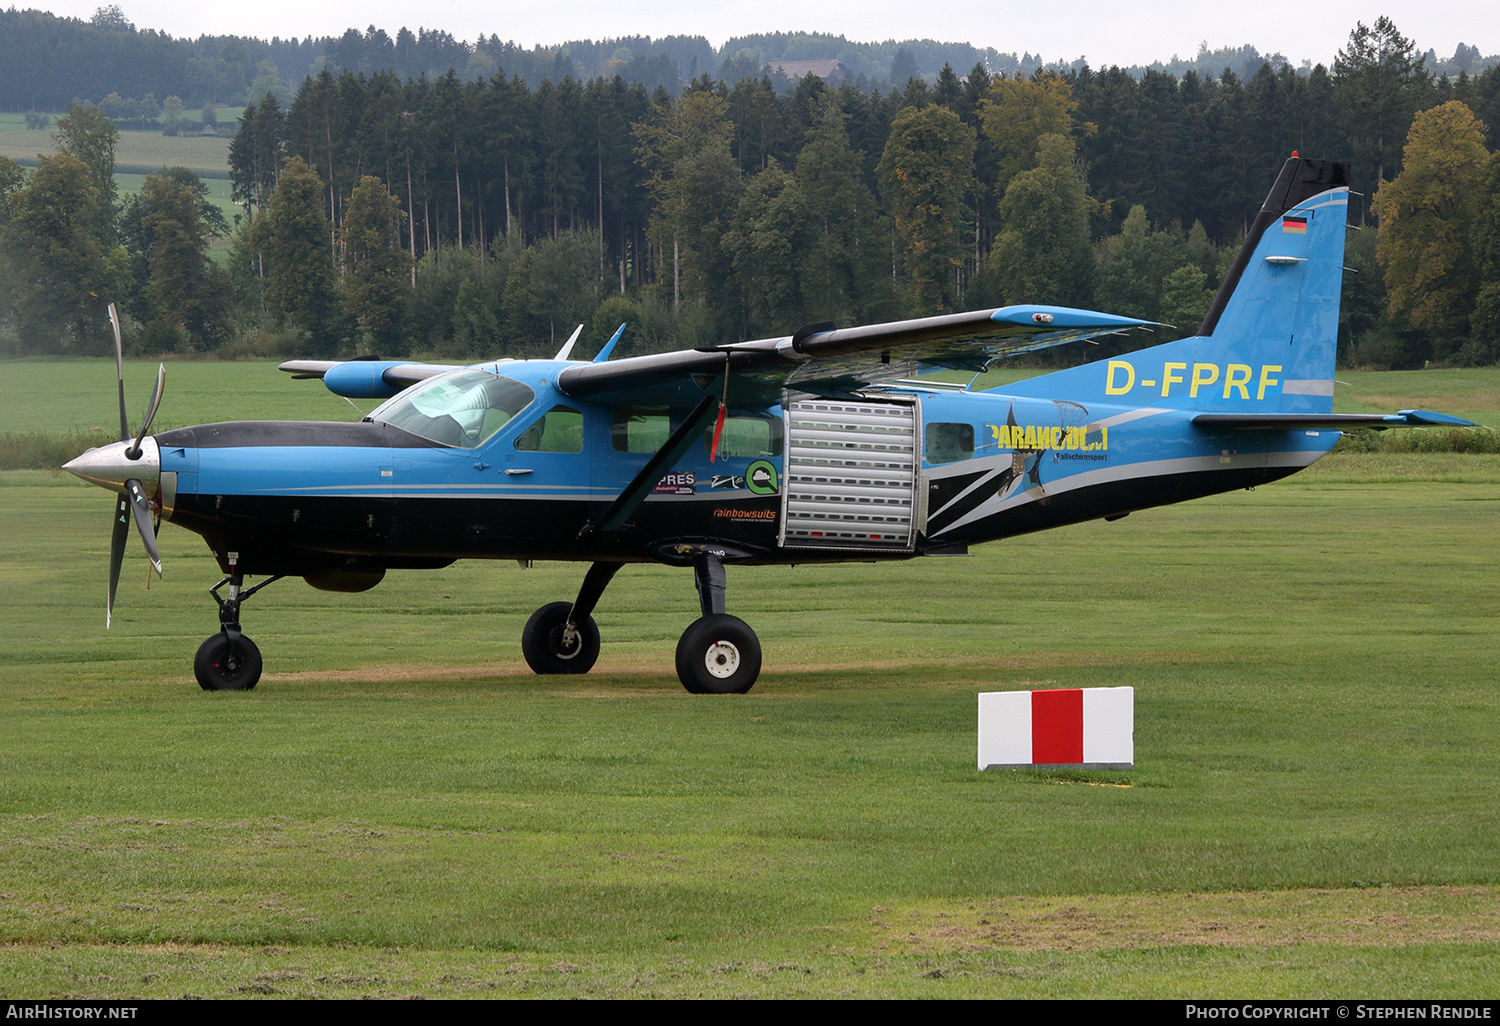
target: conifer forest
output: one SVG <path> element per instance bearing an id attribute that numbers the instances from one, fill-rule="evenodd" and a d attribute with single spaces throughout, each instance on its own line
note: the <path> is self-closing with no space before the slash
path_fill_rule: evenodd
<path id="1" fill-rule="evenodd" d="M 1355 25 L 1331 64 L 1298 67 L 1248 47 L 1145 68 L 1089 68 L 953 43 L 865 44 L 802 34 L 735 39 L 717 51 L 699 38 L 613 40 L 525 50 L 491 37 L 469 45 L 439 33 L 349 32 L 339 40 L 178 40 L 132 26 L 112 7 L 85 23 L 32 12 L 0 12 L 0 110 L 24 113 L 41 155 L 27 166 L 0 156 L 0 352 L 10 355 L 109 353 L 108 303 L 122 309 L 130 350 L 264 357 L 378 355 L 456 359 L 549 355 L 582 323 L 584 356 L 626 322 L 625 353 L 786 334 L 815 321 L 848 325 L 1018 302 L 1081 306 L 1163 322 L 1152 342 L 1192 334 L 1278 168 L 1291 153 L 1351 160 L 1354 174 L 1340 347 L 1346 363 L 1375 367 L 1491 364 L 1500 355 L 1500 65 L 1467 46 L 1441 59 L 1384 19 Z M 227 174 L 238 214 L 226 218 L 195 171 L 163 167 L 122 196 L 113 154 L 121 131 L 197 131 L 200 107 L 230 139 Z"/>

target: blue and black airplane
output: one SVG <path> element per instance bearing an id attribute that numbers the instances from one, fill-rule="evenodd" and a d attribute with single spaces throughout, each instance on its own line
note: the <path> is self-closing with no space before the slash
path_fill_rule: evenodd
<path id="1" fill-rule="evenodd" d="M 65 469 L 118 494 L 107 601 L 110 610 L 132 519 L 159 574 L 154 515 L 204 536 L 225 577 L 213 588 L 221 626 L 197 651 L 194 674 L 204 689 L 249 689 L 261 677 L 262 656 L 239 626 L 244 600 L 277 579 L 297 575 L 316 588 L 355 592 L 374 587 L 389 570 L 442 567 L 465 558 L 588 562 L 577 597 L 537 609 L 521 635 L 526 662 L 539 674 L 587 673 L 601 649 L 593 612 L 613 575 L 627 562 L 692 568 L 702 610 L 676 646 L 676 672 L 690 693 L 745 693 L 761 671 L 761 644 L 747 623 L 725 612 L 726 566 L 888 560 L 958 554 L 979 543 L 1271 482 L 1305 468 L 1331 449 L 1345 428 L 1468 424 L 1440 413 L 1333 414 L 1336 339 L 1348 200 L 1348 164 L 1293 156 L 1284 165 L 1196 336 L 984 391 L 912 380 L 924 368 L 981 370 L 1000 357 L 1151 325 L 1141 319 L 1033 304 L 851 328 L 814 324 L 788 336 L 610 360 L 619 332 L 592 362 L 569 360 L 573 339 L 554 360 L 496 360 L 465 367 L 378 361 L 291 361 L 281 369 L 318 378 L 339 396 L 387 400 L 360 422 L 229 422 L 146 434 L 163 390 L 161 374 L 144 425 L 132 439 L 121 400 L 121 441 L 82 454 Z"/>

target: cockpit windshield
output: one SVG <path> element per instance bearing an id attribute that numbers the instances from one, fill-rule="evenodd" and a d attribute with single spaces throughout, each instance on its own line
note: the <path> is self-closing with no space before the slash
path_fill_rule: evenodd
<path id="1" fill-rule="evenodd" d="M 407 390 L 378 407 L 370 416 L 371 420 L 389 424 L 445 445 L 462 448 L 475 448 L 487 440 L 535 399 L 532 389 L 514 380 L 484 371 L 464 369 L 448 372 Z"/>

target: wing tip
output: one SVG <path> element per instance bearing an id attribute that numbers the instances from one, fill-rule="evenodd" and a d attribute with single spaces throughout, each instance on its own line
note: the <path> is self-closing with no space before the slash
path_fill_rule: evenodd
<path id="1" fill-rule="evenodd" d="M 1113 330 L 1156 326 L 1158 322 L 1082 309 L 1038 304 L 1019 304 L 1000 308 L 992 312 L 990 318 L 993 322 L 1019 327 L 1061 329 L 1086 329 Z"/>

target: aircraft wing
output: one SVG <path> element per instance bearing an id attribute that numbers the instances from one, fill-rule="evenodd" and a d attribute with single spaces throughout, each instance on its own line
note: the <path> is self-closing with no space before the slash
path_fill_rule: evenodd
<path id="1" fill-rule="evenodd" d="M 1395 414 L 1199 414 L 1193 418 L 1193 423 L 1200 427 L 1222 430 L 1310 430 L 1324 429 L 1347 430 L 1362 428 L 1381 430 L 1400 427 L 1437 426 L 1478 426 L 1473 422 L 1433 411 L 1403 410 Z"/>
<path id="2" fill-rule="evenodd" d="M 282 362 L 277 369 L 293 374 L 297 379 L 314 378 L 322 379 L 331 392 L 351 398 L 388 398 L 413 384 L 461 366 L 359 359 L 350 361 L 295 360 Z"/>
<path id="3" fill-rule="evenodd" d="M 722 390 L 727 373 L 730 404 L 777 402 L 784 391 L 841 398 L 868 384 L 911 376 L 922 365 L 979 371 L 994 359 L 1102 335 L 1151 326 L 1154 322 L 1071 308 L 1025 305 L 840 329 L 830 325 L 814 325 L 786 337 L 734 343 L 569 367 L 558 375 L 556 385 L 566 394 L 601 402 L 685 402 L 694 395 Z"/>

